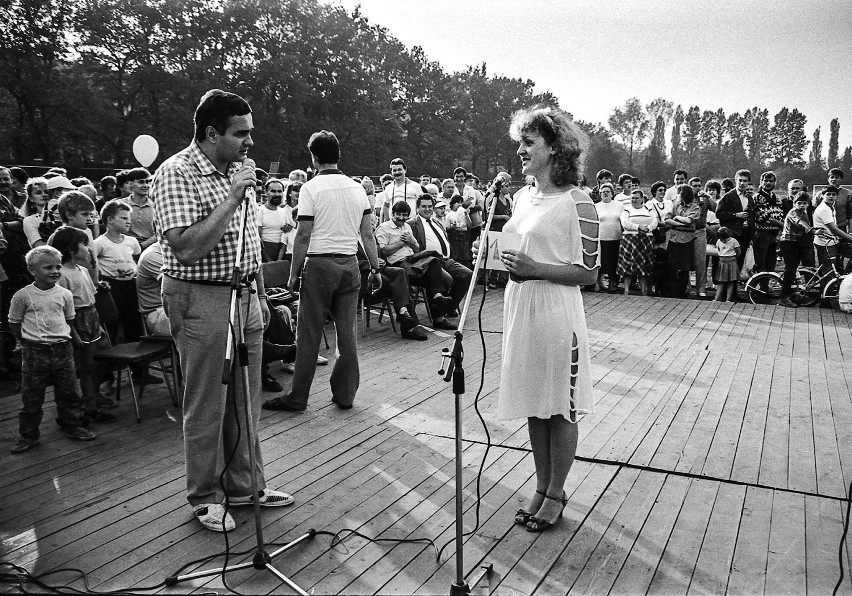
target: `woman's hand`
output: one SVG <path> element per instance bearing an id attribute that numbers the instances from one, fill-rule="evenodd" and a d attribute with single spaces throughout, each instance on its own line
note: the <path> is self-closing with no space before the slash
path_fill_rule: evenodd
<path id="1" fill-rule="evenodd" d="M 507 249 L 501 252 L 501 259 L 510 273 L 522 276 L 536 276 L 536 272 L 538 263 L 524 253 L 517 250 Z"/>

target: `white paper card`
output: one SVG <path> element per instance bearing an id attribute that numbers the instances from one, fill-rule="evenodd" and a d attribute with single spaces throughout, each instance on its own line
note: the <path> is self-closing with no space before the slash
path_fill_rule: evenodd
<path id="1" fill-rule="evenodd" d="M 487 254 L 486 269 L 502 271 L 507 271 L 505 266 L 500 257 L 501 251 L 509 249 L 512 250 L 519 250 L 521 245 L 521 235 L 516 233 L 488 231 L 487 236 L 488 250 Z"/>

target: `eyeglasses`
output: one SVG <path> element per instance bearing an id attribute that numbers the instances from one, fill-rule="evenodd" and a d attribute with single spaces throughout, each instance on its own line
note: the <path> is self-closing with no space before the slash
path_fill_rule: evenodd
<path id="1" fill-rule="evenodd" d="M 801 187 L 791 187 L 790 190 L 793 191 L 800 191 L 804 189 Z"/>

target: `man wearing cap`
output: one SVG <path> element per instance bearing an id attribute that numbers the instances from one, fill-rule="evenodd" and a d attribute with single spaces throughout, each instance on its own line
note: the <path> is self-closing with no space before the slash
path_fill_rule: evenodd
<path id="1" fill-rule="evenodd" d="M 429 194 L 436 198 L 436 202 L 434 208 L 433 220 L 439 222 L 445 230 L 447 226 L 446 216 L 447 216 L 446 212 L 448 205 L 448 201 L 442 198 L 437 198 L 437 186 L 433 185 L 429 185 L 435 189 L 435 194 L 429 191 Z"/>
<path id="2" fill-rule="evenodd" d="M 256 183 L 254 168 L 241 165 L 253 143 L 251 108 L 243 98 L 214 88 L 204 95 L 195 111 L 195 136 L 189 146 L 166 160 L 157 170 L 150 187 L 158 238 L 163 250 L 162 283 L 163 304 L 179 354 L 184 379 L 183 430 L 186 465 L 187 499 L 197 519 L 206 528 L 218 532 L 234 530 L 236 524 L 222 504 L 227 494 L 230 507 L 253 505 L 255 499 L 263 507 L 279 507 L 293 504 L 291 495 L 267 488 L 258 435 L 250 445 L 240 424 L 250 414 L 256 428 L 260 416 L 261 394 L 262 336 L 270 316 L 260 267 L 260 243 L 255 202 L 245 192 Z M 244 334 L 244 353 L 248 360 L 248 388 L 244 384 L 234 358 L 228 388 L 222 386 L 222 367 L 233 354 L 225 354 L 232 328 L 229 318 L 232 278 L 237 265 L 241 276 L 237 281 L 243 288 L 236 306 Z M 237 261 L 242 212 L 246 216 L 241 262 Z M 260 492 L 252 495 L 252 475 Z"/>
<path id="3" fill-rule="evenodd" d="M 142 249 L 145 249 L 156 241 L 156 237 L 153 224 L 154 214 L 153 207 L 148 198 L 151 175 L 146 168 L 141 167 L 132 169 L 127 172 L 127 186 L 130 191 L 130 195 L 126 200 L 131 206 L 130 228 L 129 234 L 138 240 Z"/>
<path id="4" fill-rule="evenodd" d="M 357 256 L 359 242 L 365 251 L 370 268 L 369 284 L 380 288 L 382 283 L 372 225 L 373 212 L 363 186 L 338 170 L 340 151 L 339 141 L 333 132 L 324 130 L 311 135 L 308 145 L 317 174 L 302 187 L 299 200 L 298 225 L 288 286 L 293 291 L 300 280 L 300 295 L 297 328 L 297 349 L 292 386 L 290 392 L 265 402 L 263 408 L 273 410 L 304 411 L 307 407 L 309 393 L 315 373 L 319 346 L 324 326 L 330 315 L 335 324 L 337 356 L 330 378 L 332 401 L 341 409 L 351 409 L 360 381 L 355 320 L 361 279 Z"/>

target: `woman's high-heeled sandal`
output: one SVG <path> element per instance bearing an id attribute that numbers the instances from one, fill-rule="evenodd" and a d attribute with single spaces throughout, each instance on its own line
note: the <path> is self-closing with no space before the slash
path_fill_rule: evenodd
<path id="1" fill-rule="evenodd" d="M 521 508 L 516 513 L 514 519 L 515 524 L 522 525 L 526 525 L 527 523 L 533 515 L 533 514 Z M 546 497 L 546 493 L 542 491 L 536 490 L 536 493 Z"/>
<path id="2" fill-rule="evenodd" d="M 526 525 L 526 531 L 536 533 L 545 531 L 553 527 L 556 522 L 551 522 L 531 515 Z M 563 512 L 568 500 L 564 490 L 561 498 L 545 495 L 545 498 L 548 499 L 561 502 L 562 506 L 558 515 L 557 520 L 562 518 Z"/>

